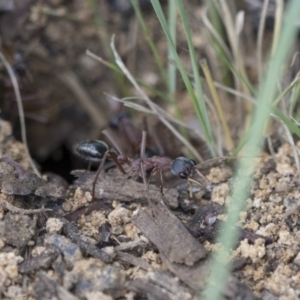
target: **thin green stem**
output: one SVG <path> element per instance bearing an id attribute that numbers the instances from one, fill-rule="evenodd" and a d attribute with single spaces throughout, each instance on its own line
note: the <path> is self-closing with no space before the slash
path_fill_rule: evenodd
<path id="1" fill-rule="evenodd" d="M 210 125 L 208 121 L 207 112 L 204 104 L 199 103 L 199 101 L 194 91 L 193 86 L 177 52 L 176 47 L 174 42 L 166 20 L 159 1 L 157 0 L 151 0 L 154 9 L 163 29 L 170 44 L 170 48 L 171 50 L 183 80 L 187 89 L 189 95 L 193 104 L 196 114 L 203 128 L 204 134 L 210 150 L 212 154 L 215 154 L 213 143 L 213 139 L 211 130 Z M 199 96 L 199 93 L 198 96 L 203 98 L 202 90 Z M 199 81 L 199 75 L 195 80 Z"/>
<path id="2" fill-rule="evenodd" d="M 298 18 L 300 14 L 300 4 L 298 0 L 294 0 L 289 2 L 288 8 L 284 19 L 285 21 L 275 54 L 270 62 L 268 70 L 264 78 L 265 78 L 258 95 L 258 102 L 255 112 L 253 124 L 249 133 L 249 139 L 244 148 L 243 156 L 257 156 L 259 152 L 259 148 L 262 138 L 262 129 L 267 121 L 272 110 L 277 113 L 276 109 L 272 108 L 272 100 L 274 97 L 278 75 L 282 72 L 282 65 L 286 60 L 296 35 L 296 26 Z M 218 238 L 218 242 L 223 246 L 223 252 L 219 251 L 213 256 L 210 278 L 203 294 L 203 298 L 209 300 L 213 299 L 216 300 L 222 299 L 222 293 L 230 267 L 223 261 L 224 254 L 228 256 L 236 241 L 239 229 L 236 225 L 239 219 L 239 213 L 244 208 L 246 199 L 249 195 L 249 188 L 251 181 L 251 176 L 255 166 L 251 159 L 243 160 L 239 162 L 238 174 L 235 178 L 234 188 L 231 197 L 231 201 L 228 210 L 228 218 L 223 227 L 224 233 Z M 284 119 L 282 115 L 279 118 Z"/>

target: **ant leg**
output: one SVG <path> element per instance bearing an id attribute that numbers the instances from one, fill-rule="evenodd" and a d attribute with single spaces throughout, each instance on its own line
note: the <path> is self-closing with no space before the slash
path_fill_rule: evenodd
<path id="1" fill-rule="evenodd" d="M 160 188 L 161 195 L 164 196 L 163 189 L 163 177 L 162 172 L 163 171 L 159 170 L 159 174 Z"/>
<path id="2" fill-rule="evenodd" d="M 121 172 L 125 174 L 127 174 L 126 173 L 119 162 L 118 157 L 119 156 L 123 157 L 122 158 L 122 162 L 127 164 L 127 165 L 131 166 L 131 162 L 125 154 L 121 148 L 109 133 L 107 130 L 103 130 L 102 133 L 107 137 L 114 147 L 117 152 L 118 155 L 112 156 L 112 158 Z"/>
<path id="3" fill-rule="evenodd" d="M 146 176 L 143 163 L 142 160 L 140 164 L 142 179 L 143 179 L 144 187 L 146 195 L 148 202 L 149 207 L 151 202 L 150 200 L 147 181 L 146 178 Z"/>
<path id="4" fill-rule="evenodd" d="M 144 168 L 143 161 L 145 154 L 146 139 L 147 135 L 146 131 L 143 131 L 142 134 L 142 139 L 140 149 L 140 160 L 141 160 L 140 164 L 140 168 L 143 181 L 144 185 L 145 191 L 147 198 L 149 206 L 150 206 L 150 199 L 148 189 L 148 184 L 146 178 L 146 173 Z"/>
<path id="5" fill-rule="evenodd" d="M 149 187 L 151 179 L 151 178 L 155 173 L 157 170 L 156 166 L 151 172 L 149 178 L 147 182 L 147 193 L 149 193 Z M 162 195 L 162 189 L 160 184 L 160 191 Z"/>
<path id="6" fill-rule="evenodd" d="M 193 193 L 192 184 L 189 180 L 188 182 L 189 188 L 189 198 L 192 199 L 193 197 Z"/>
<path id="7" fill-rule="evenodd" d="M 122 166 L 118 160 L 118 156 L 114 152 L 110 151 L 110 157 L 114 162 L 119 170 L 122 174 L 127 174 L 127 173 Z"/>
<path id="8" fill-rule="evenodd" d="M 143 131 L 142 134 L 142 139 L 140 149 L 140 158 L 142 161 L 145 157 L 146 140 L 147 135 L 146 131 Z"/>
<path id="9" fill-rule="evenodd" d="M 115 162 L 119 170 L 124 174 L 126 174 L 125 170 L 123 168 L 119 163 L 117 160 L 116 155 L 116 154 L 109 150 L 104 154 L 95 176 L 92 185 L 92 204 L 95 200 L 95 194 L 96 184 L 100 175 L 101 171 L 103 170 L 104 164 L 108 156 Z"/>
<path id="10" fill-rule="evenodd" d="M 147 182 L 147 191 L 149 191 L 149 187 L 152 175 L 156 172 L 156 171 L 155 167 L 151 172 L 149 178 Z"/>
<path id="11" fill-rule="evenodd" d="M 88 166 L 87 167 L 88 171 L 90 171 L 92 166 L 92 162 L 90 161 L 88 161 Z"/>
<path id="12" fill-rule="evenodd" d="M 201 179 L 202 182 L 201 183 L 205 188 L 211 184 L 210 182 L 199 170 L 195 169 L 196 172 Z"/>
<path id="13" fill-rule="evenodd" d="M 198 185 L 203 188 L 207 187 L 204 185 L 204 184 L 197 180 L 192 178 L 189 178 L 187 179 L 189 184 L 194 183 Z"/>
<path id="14" fill-rule="evenodd" d="M 143 123 L 144 121 L 144 126 L 146 129 L 146 130 L 150 136 L 153 140 L 156 147 L 157 147 L 159 156 L 162 156 L 164 153 L 164 149 L 156 133 L 153 129 L 148 123 L 146 118 L 145 116 Z"/>
<path id="15" fill-rule="evenodd" d="M 167 208 L 169 210 L 168 206 L 166 205 L 166 201 L 165 196 L 163 190 L 163 177 L 161 169 L 159 169 L 159 174 L 160 186 L 161 200 L 161 204 Z"/>
<path id="16" fill-rule="evenodd" d="M 168 188 L 166 192 L 166 195 L 174 185 L 179 179 L 177 178 L 175 179 L 174 179 Z"/>
<path id="17" fill-rule="evenodd" d="M 103 157 L 96 173 L 95 177 L 93 181 L 92 190 L 92 202 L 96 201 L 95 200 L 95 190 L 97 181 L 99 177 L 101 171 L 102 171 L 105 161 L 108 156 L 110 152 L 108 151 L 106 151 Z"/>
<path id="18" fill-rule="evenodd" d="M 206 190 L 207 185 L 202 183 L 201 182 L 197 180 L 192 178 L 188 178 L 187 180 L 189 185 L 189 195 L 191 199 L 193 195 L 192 187 L 192 183 L 194 183 L 198 185 Z"/>
<path id="19" fill-rule="evenodd" d="M 147 183 L 147 192 L 149 195 L 149 186 L 152 175 L 158 170 L 159 172 L 160 190 L 161 198 L 161 203 L 168 208 L 165 203 L 166 202 L 165 200 L 165 196 L 163 190 L 163 182 L 162 171 L 160 169 L 154 168 L 151 173 L 149 179 Z"/>
<path id="20" fill-rule="evenodd" d="M 158 169 L 156 166 L 152 171 L 150 175 L 150 177 L 147 184 L 147 191 L 149 194 L 149 186 L 151 177 L 154 173 L 158 171 L 159 175 L 160 188 L 161 200 L 160 198 L 162 205 L 163 205 L 168 208 L 166 204 L 165 205 L 166 200 L 165 202 L 165 196 L 163 190 L 163 178 L 161 169 Z"/>

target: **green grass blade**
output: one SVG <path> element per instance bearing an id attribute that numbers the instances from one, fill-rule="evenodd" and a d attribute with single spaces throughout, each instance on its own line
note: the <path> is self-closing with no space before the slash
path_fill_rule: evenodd
<path id="1" fill-rule="evenodd" d="M 275 107 L 273 107 L 272 111 L 274 115 L 280 119 L 288 128 L 291 132 L 295 134 L 299 137 L 300 137 L 300 129 L 290 118 L 283 114 L 280 110 Z"/>
<path id="2" fill-rule="evenodd" d="M 175 112 L 174 113 L 175 117 L 179 120 L 182 121 L 182 117 L 179 110 L 176 99 L 176 75 L 177 69 L 175 64 L 173 63 L 175 59 L 172 51 L 171 44 L 167 42 L 168 50 L 168 67 L 167 71 L 168 77 L 168 86 L 169 88 L 168 93 Z M 168 25 L 173 42 L 176 44 L 176 22 L 177 10 L 175 1 L 170 0 L 169 2 L 168 0 Z M 188 140 L 188 136 L 186 130 L 181 125 L 180 128 L 180 133 Z"/>
<path id="3" fill-rule="evenodd" d="M 255 112 L 254 119 L 248 142 L 245 146 L 243 156 L 257 156 L 259 152 L 259 148 L 262 138 L 262 129 L 267 122 L 272 109 L 272 101 L 274 98 L 278 76 L 282 71 L 282 65 L 285 61 L 289 53 L 296 34 L 296 26 L 298 18 L 300 14 L 300 4 L 299 0 L 294 0 L 289 2 L 288 8 L 285 15 L 285 21 L 276 51 L 273 58 L 270 63 L 265 78 L 258 95 L 258 103 Z M 201 299 L 218 300 L 222 298 L 222 293 L 230 267 L 224 263 L 223 257 L 229 255 L 230 251 L 234 245 L 239 231 L 237 226 L 234 226 L 239 219 L 239 212 L 244 208 L 245 202 L 249 194 L 249 188 L 251 181 L 251 174 L 254 170 L 255 165 L 250 159 L 244 160 L 239 161 L 239 174 L 235 178 L 235 182 L 233 192 L 231 196 L 232 201 L 229 209 L 228 218 L 223 228 L 224 232 L 217 240 L 223 245 L 223 250 L 216 253 L 213 258 L 210 278 Z"/>
<path id="4" fill-rule="evenodd" d="M 205 137 L 209 148 L 213 155 L 215 152 L 213 144 L 213 139 L 208 120 L 206 109 L 202 111 L 200 104 L 194 91 L 193 86 L 185 69 L 180 59 L 176 50 L 176 47 L 174 42 L 161 6 L 159 0 L 151 0 L 151 2 L 158 18 L 165 33 L 173 55 L 177 65 L 190 97 L 193 104 L 197 116 L 203 129 Z"/>
<path id="5" fill-rule="evenodd" d="M 179 12 L 184 28 L 185 35 L 188 43 L 189 50 L 190 56 L 193 72 L 193 74 L 195 82 L 195 86 L 197 94 L 199 106 L 203 114 L 203 117 L 210 135 L 211 135 L 211 132 L 210 123 L 208 119 L 208 115 L 206 110 L 205 99 L 204 100 L 202 85 L 200 80 L 199 67 L 196 57 L 195 51 L 192 39 L 190 28 L 184 6 L 182 0 L 176 0 L 177 5 Z"/>
<path id="6" fill-rule="evenodd" d="M 175 60 L 171 47 L 170 43 L 168 43 L 168 71 L 167 69 L 169 88 L 169 93 L 171 98 L 175 103 L 176 83 L 176 73 L 177 69 L 175 64 L 172 62 Z M 177 12 L 176 5 L 175 1 L 169 0 L 168 3 L 168 24 L 171 36 L 174 43 L 175 45 L 176 43 L 176 18 Z"/>

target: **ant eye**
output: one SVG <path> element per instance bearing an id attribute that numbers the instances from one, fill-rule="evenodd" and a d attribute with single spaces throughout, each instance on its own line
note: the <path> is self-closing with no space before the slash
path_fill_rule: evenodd
<path id="1" fill-rule="evenodd" d="M 75 151 L 78 155 L 87 160 L 92 161 L 100 161 L 108 150 L 109 149 L 107 144 L 101 141 L 97 140 L 91 140 L 89 141 L 80 143 L 75 147 Z"/>
<path id="2" fill-rule="evenodd" d="M 188 175 L 187 176 L 186 172 L 183 172 L 179 174 L 179 177 L 182 179 L 187 179 Z"/>

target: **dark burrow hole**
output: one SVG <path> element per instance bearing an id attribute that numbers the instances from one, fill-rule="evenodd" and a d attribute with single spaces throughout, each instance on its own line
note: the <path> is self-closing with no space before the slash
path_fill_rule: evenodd
<path id="1" fill-rule="evenodd" d="M 71 152 L 66 146 L 62 145 L 44 161 L 40 161 L 36 160 L 40 167 L 43 174 L 49 172 L 54 173 L 62 177 L 70 183 L 74 182 L 75 176 L 71 175 L 71 171 L 74 170 L 75 166 L 79 169 L 83 168 L 87 168 L 87 163 L 78 160 L 72 152 Z"/>

